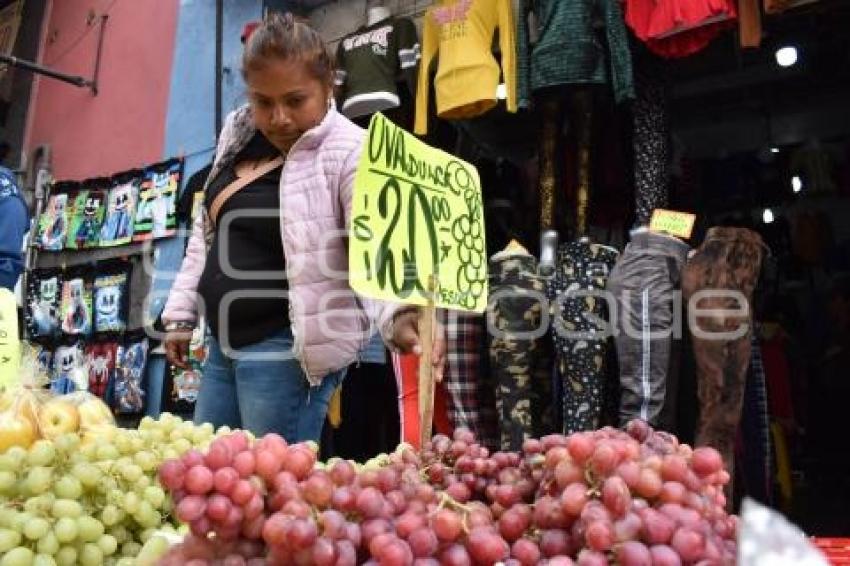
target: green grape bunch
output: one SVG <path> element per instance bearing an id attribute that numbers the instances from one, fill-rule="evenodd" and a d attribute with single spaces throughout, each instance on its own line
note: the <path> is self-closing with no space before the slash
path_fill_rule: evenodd
<path id="1" fill-rule="evenodd" d="M 138 429 L 111 428 L 103 435 L 94 439 L 69 432 L 52 440 L 40 439 L 27 449 L 13 446 L 0 455 L 0 566 L 90 566 L 111 565 L 134 566 L 141 548 L 159 531 L 178 533 L 183 527 L 173 514 L 172 500 L 158 483 L 157 470 L 163 461 L 178 457 L 192 449 L 205 449 L 216 436 L 212 424 L 198 426 L 166 413 L 156 420 L 145 416 Z"/>

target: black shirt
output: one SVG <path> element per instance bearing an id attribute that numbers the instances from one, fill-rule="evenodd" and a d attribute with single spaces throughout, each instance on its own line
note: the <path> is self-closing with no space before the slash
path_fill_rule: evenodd
<path id="1" fill-rule="evenodd" d="M 289 325 L 288 302 L 283 295 L 288 287 L 284 274 L 285 264 L 280 228 L 279 184 L 282 168 L 279 167 L 249 184 L 231 196 L 222 206 L 217 217 L 214 237 L 197 290 L 205 302 L 210 329 L 219 342 L 234 348 L 241 348 L 258 342 Z M 208 210 L 217 194 L 236 179 L 235 164 L 275 157 L 281 154 L 259 131 L 234 160 L 234 165 L 224 168 L 208 186 L 204 202 Z M 231 268 L 225 272 L 225 261 L 229 261 Z M 253 291 L 267 296 L 250 296 Z M 239 212 L 230 222 L 227 217 Z M 223 302 L 230 298 L 229 305 Z M 263 274 L 255 272 L 275 272 Z"/>

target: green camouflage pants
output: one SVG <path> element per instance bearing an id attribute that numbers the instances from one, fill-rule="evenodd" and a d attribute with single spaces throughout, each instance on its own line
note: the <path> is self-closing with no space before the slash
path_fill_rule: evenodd
<path id="1" fill-rule="evenodd" d="M 548 352 L 548 340 L 545 335 L 548 325 L 543 312 L 545 305 L 545 286 L 542 279 L 537 278 L 537 264 L 534 257 L 526 254 L 502 255 L 498 254 L 491 259 L 490 271 L 492 279 L 489 316 L 491 333 L 490 356 L 491 373 L 496 385 L 496 399 L 502 450 L 519 450 L 525 439 L 553 432 L 551 382 L 551 358 Z"/>

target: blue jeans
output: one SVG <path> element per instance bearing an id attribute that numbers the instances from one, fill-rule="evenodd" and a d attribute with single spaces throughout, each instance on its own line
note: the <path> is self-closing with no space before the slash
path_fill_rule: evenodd
<path id="1" fill-rule="evenodd" d="M 311 387 L 298 361 L 292 354 L 293 340 L 291 330 L 284 329 L 257 343 L 233 351 L 230 355 L 224 353 L 216 340 L 210 337 L 208 356 L 204 365 L 201 384 L 194 414 L 195 423 L 211 422 L 215 427 L 224 426 L 246 429 L 258 436 L 271 432 L 281 434 L 288 442 L 319 441 L 331 396 L 343 378 L 345 369 L 325 376 L 320 385 Z"/>

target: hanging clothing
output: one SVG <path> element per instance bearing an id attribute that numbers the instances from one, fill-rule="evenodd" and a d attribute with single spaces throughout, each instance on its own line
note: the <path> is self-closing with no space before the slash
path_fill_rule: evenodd
<path id="1" fill-rule="evenodd" d="M 750 365 L 752 324 L 750 307 L 744 316 L 705 316 L 697 318 L 690 312 L 687 319 L 695 321 L 689 325 L 697 368 L 697 383 L 700 412 L 695 444 L 712 446 L 721 453 L 726 468 L 734 478 L 734 441 L 741 415 L 747 369 Z M 690 308 L 709 309 L 740 309 L 744 307 L 733 297 L 708 296 L 690 306 L 690 299 L 700 291 L 734 291 L 740 293 L 748 304 L 752 306 L 753 293 L 758 280 L 764 249 L 763 241 L 758 234 L 745 228 L 725 227 L 712 227 L 707 233 L 705 240 L 685 266 L 682 281 L 683 297 Z M 731 495 L 731 483 L 727 487 Z"/>
<path id="2" fill-rule="evenodd" d="M 635 199 L 635 226 L 648 226 L 653 210 L 667 206 L 670 178 L 670 131 L 668 115 L 668 96 L 664 63 L 646 52 L 635 64 L 636 99 L 632 108 L 634 130 L 633 134 Z"/>
<path id="3" fill-rule="evenodd" d="M 483 114 L 497 105 L 497 90 L 500 80 L 500 67 L 492 52 L 493 37 L 498 29 L 501 55 L 501 74 L 506 88 L 507 108 L 510 112 L 517 112 L 515 27 L 511 0 L 438 0 L 425 14 L 423 22 L 422 57 L 416 94 L 415 134 L 427 134 L 430 64 L 435 57 L 439 57 L 434 83 L 437 114 L 442 119 L 467 119 Z"/>
<path id="4" fill-rule="evenodd" d="M 620 372 L 620 394 L 619 423 L 623 425 L 637 417 L 659 429 L 667 396 L 676 309 L 675 303 L 683 269 L 690 246 L 675 237 L 644 231 L 633 232 L 631 240 L 608 278 L 607 289 L 614 295 L 618 309 L 617 316 L 616 346 Z"/>
<path id="5" fill-rule="evenodd" d="M 651 51 L 663 57 L 672 58 L 686 57 L 702 50 L 722 32 L 730 27 L 737 19 L 737 10 L 734 0 L 625 0 L 625 21 L 639 39 L 644 42 Z"/>
<path id="6" fill-rule="evenodd" d="M 440 315 L 444 321 L 446 336 L 446 363 L 443 381 L 448 397 L 448 417 L 453 428 L 465 427 L 470 429 L 477 438 L 481 438 L 481 426 L 479 408 L 479 382 L 482 371 L 482 355 L 481 344 L 483 340 L 483 315 L 456 311 L 439 310 Z"/>
<path id="7" fill-rule="evenodd" d="M 499 420 L 502 450 L 519 450 L 526 439 L 535 436 L 535 415 L 540 415 L 548 398 L 538 396 L 537 392 L 546 385 L 548 370 L 541 375 L 539 368 L 543 367 L 543 357 L 539 355 L 544 350 L 540 330 L 544 321 L 542 312 L 545 296 L 545 288 L 542 280 L 536 277 L 537 265 L 536 259 L 521 247 L 513 248 L 509 246 L 505 251 L 495 254 L 490 261 L 491 284 L 490 289 L 491 302 L 490 323 L 492 327 L 490 350 L 491 373 L 496 383 L 496 404 Z"/>
<path id="8" fill-rule="evenodd" d="M 631 58 L 619 0 L 520 0 L 518 28 L 518 86 L 520 107 L 530 106 L 532 93 L 543 88 L 566 85 L 611 84 L 617 103 L 634 97 Z M 536 35 L 540 38 L 532 48 L 526 16 L 529 10 L 533 11 L 537 24 Z M 604 26 L 604 44 L 599 33 L 599 26 Z M 606 61 L 606 48 L 610 61 Z"/>
<path id="9" fill-rule="evenodd" d="M 409 18 L 389 18 L 361 28 L 340 40 L 336 54 L 337 69 L 335 81 L 338 91 L 338 103 L 341 113 L 350 118 L 367 115 L 401 105 L 397 83 L 404 81 L 411 93 L 415 93 L 417 68 L 422 54 L 415 26 Z"/>
<path id="10" fill-rule="evenodd" d="M 601 295 L 605 289 L 609 275 L 617 260 L 619 252 L 612 248 L 583 239 L 562 244 L 558 249 L 555 277 L 547 283 L 547 290 L 553 309 L 553 335 L 557 367 L 563 383 L 563 434 L 598 429 L 606 390 L 608 334 L 608 305 Z"/>
<path id="11" fill-rule="evenodd" d="M 751 358 L 746 380 L 741 421 L 738 435 L 740 440 L 735 458 L 742 464 L 739 476 L 744 482 L 743 492 L 748 496 L 768 505 L 772 503 L 772 487 L 773 481 L 771 461 L 772 457 L 770 422 L 768 411 L 768 398 L 765 377 L 765 368 L 762 361 L 762 354 L 757 331 L 751 337 Z"/>

